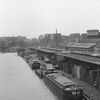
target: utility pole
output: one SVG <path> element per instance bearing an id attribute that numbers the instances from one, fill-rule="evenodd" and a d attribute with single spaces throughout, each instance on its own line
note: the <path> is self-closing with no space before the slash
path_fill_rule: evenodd
<path id="1" fill-rule="evenodd" d="M 57 33 L 57 28 L 56 30 L 56 35 Z"/>
<path id="2" fill-rule="evenodd" d="M 57 28 L 56 30 L 56 35 L 55 33 L 56 37 L 56 41 L 55 39 L 56 43 L 55 41 L 56 45 L 56 49 L 57 47 Z"/>

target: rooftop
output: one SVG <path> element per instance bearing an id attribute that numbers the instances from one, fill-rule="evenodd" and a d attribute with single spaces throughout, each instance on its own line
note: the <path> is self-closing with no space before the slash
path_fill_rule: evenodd
<path id="1" fill-rule="evenodd" d="M 68 47 L 72 47 L 83 48 L 90 48 L 96 45 L 96 43 L 76 43 L 72 42 L 66 45 Z"/>
<path id="2" fill-rule="evenodd" d="M 56 54 L 58 55 L 71 58 L 82 61 L 92 63 L 98 65 L 100 65 L 100 57 L 95 57 L 91 55 L 92 56 L 88 55 L 84 55 L 72 53 L 60 53 Z"/>
<path id="3" fill-rule="evenodd" d="M 95 29 L 91 29 L 93 30 L 87 30 L 87 32 L 99 32 L 99 30 Z"/>

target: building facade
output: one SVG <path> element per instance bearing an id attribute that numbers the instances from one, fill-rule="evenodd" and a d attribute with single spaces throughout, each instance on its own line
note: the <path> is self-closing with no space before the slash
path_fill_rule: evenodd
<path id="1" fill-rule="evenodd" d="M 72 53 L 76 53 L 89 54 L 93 54 L 94 52 L 94 46 L 97 44 L 93 43 L 76 43 L 72 42 L 66 45 L 66 50 L 72 52 Z"/>

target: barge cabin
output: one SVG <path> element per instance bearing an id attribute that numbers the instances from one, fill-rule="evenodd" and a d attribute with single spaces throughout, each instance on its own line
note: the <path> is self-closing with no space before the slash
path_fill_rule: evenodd
<path id="1" fill-rule="evenodd" d="M 40 69 L 40 64 L 39 60 L 33 60 L 32 64 L 32 68 L 33 70 Z"/>
<path id="2" fill-rule="evenodd" d="M 55 91 L 60 98 L 62 100 L 82 100 L 83 98 L 83 86 L 81 86 L 74 82 L 62 75 L 58 73 L 48 73 L 50 74 L 44 73 L 44 77 L 43 75 L 44 79 L 45 83 L 46 82 L 49 87 L 50 85 L 50 89 L 53 89 L 53 92 L 55 89 Z"/>

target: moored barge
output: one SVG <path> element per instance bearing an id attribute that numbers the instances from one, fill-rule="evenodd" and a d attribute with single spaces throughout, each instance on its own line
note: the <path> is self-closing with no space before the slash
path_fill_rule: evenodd
<path id="1" fill-rule="evenodd" d="M 46 67 L 46 65 L 45 64 L 41 64 L 40 69 L 35 70 L 35 73 L 41 78 L 43 78 L 43 73 L 45 72 L 46 73 L 50 73 L 48 74 L 53 73 L 57 73 L 57 70 L 56 72 L 55 68 Z"/>
<path id="2" fill-rule="evenodd" d="M 39 69 L 34 71 L 36 72 L 35 73 L 42 79 L 43 79 L 43 72 Z"/>
<path id="3" fill-rule="evenodd" d="M 32 70 L 40 69 L 40 61 L 37 59 L 30 59 L 28 62 Z"/>
<path id="4" fill-rule="evenodd" d="M 50 88 L 51 89 L 52 87 L 53 91 L 55 91 L 60 98 L 62 100 L 82 100 L 83 98 L 83 87 L 72 81 L 59 73 L 48 73 L 50 74 L 44 73 L 43 78 L 44 76 L 44 80 Z"/>

